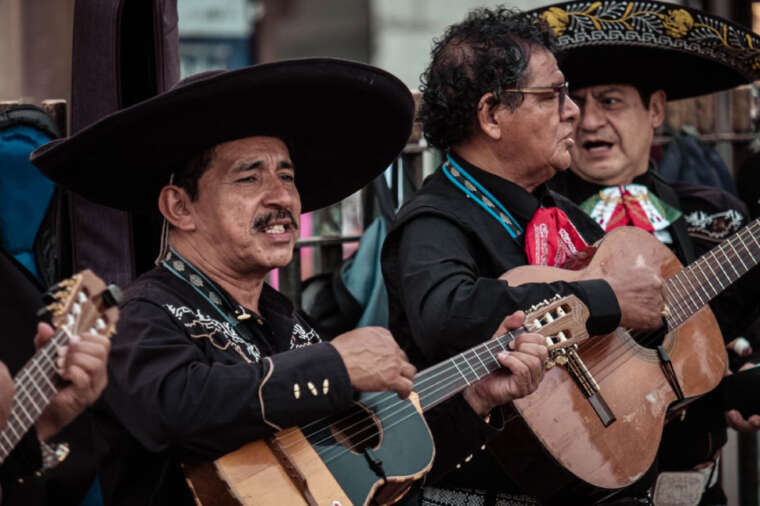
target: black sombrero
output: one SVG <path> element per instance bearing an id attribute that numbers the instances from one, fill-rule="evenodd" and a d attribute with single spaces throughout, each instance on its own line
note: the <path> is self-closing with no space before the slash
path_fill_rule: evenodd
<path id="1" fill-rule="evenodd" d="M 410 92 L 400 80 L 385 71 L 364 64 L 332 59 L 304 59 L 262 64 L 238 70 L 200 74 L 180 83 L 171 90 L 108 116 L 68 138 L 46 144 L 32 153 L 31 160 L 50 178 L 95 202 L 122 209 L 152 211 L 157 209 L 158 190 L 168 182 L 170 168 L 207 148 L 219 143 L 250 136 L 263 135 L 285 138 L 290 148 L 304 211 L 314 210 L 336 202 L 362 187 L 388 166 L 404 147 L 411 131 L 414 108 Z"/>
<path id="2" fill-rule="evenodd" d="M 687 98 L 730 88 L 760 78 L 760 37 L 736 24 L 708 13 L 678 5 L 654 1 L 604 0 L 594 1 L 557 3 L 526 12 L 526 16 L 545 21 L 552 29 L 557 39 L 557 56 L 567 80 L 573 88 L 612 83 L 634 84 L 647 91 L 664 89 L 669 99 Z"/>

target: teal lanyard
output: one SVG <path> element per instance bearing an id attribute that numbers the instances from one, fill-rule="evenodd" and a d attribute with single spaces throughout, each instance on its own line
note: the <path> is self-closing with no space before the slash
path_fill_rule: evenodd
<path id="1" fill-rule="evenodd" d="M 520 244 L 519 237 L 523 234 L 523 229 L 505 207 L 487 190 L 479 183 L 447 153 L 447 160 L 442 164 L 442 169 L 447 178 L 458 188 L 466 194 L 468 198 L 473 200 L 501 224 L 503 228 L 507 231 L 511 238 Z"/>
<path id="2" fill-rule="evenodd" d="M 233 304 L 229 297 L 210 279 L 173 249 L 169 246 L 169 250 L 161 262 L 162 266 L 175 276 L 184 281 L 191 287 L 213 307 L 220 316 L 243 335 L 249 338 L 251 334 L 247 327 L 238 321 L 247 319 L 251 316 L 242 306 Z"/>

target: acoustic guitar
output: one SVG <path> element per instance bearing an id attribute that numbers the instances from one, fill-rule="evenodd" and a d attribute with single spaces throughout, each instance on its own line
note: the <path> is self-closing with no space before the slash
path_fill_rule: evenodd
<path id="1" fill-rule="evenodd" d="M 16 389 L 11 412 L 5 427 L 0 433 L 0 462 L 3 462 L 35 422 L 54 397 L 65 384 L 58 374 L 57 360 L 59 347 L 68 345 L 70 336 L 88 332 L 95 332 L 109 337 L 113 334 L 118 317 L 117 305 L 121 296 L 120 290 L 114 285 L 108 286 L 90 270 L 84 270 L 50 288 L 46 295 L 49 303 L 38 315 L 51 314 L 55 333 L 48 343 L 38 350 L 13 378 Z M 66 456 L 58 455 L 61 460 Z"/>
<path id="2" fill-rule="evenodd" d="M 658 332 L 638 336 L 622 327 L 609 335 L 595 337 L 579 345 L 576 363 L 551 367 L 535 392 L 513 403 L 514 411 L 503 433 L 490 445 L 508 472 L 525 490 L 547 504 L 589 504 L 589 497 L 600 498 L 636 482 L 653 464 L 670 404 L 692 400 L 716 387 L 727 370 L 727 356 L 720 329 L 707 303 L 760 261 L 760 221 L 756 220 L 685 268 L 671 251 L 652 235 L 639 229 L 628 227 L 615 228 L 603 238 L 589 264 L 581 270 L 572 271 L 550 267 L 524 266 L 510 270 L 503 277 L 512 285 L 534 282 L 572 281 L 599 278 L 633 265 L 647 264 L 656 268 L 665 281 L 666 325 Z"/>
<path id="3" fill-rule="evenodd" d="M 584 327 L 589 311 L 575 296 L 557 297 L 530 308 L 527 318 L 530 322 L 519 329 L 495 338 L 418 373 L 414 380 L 414 392 L 409 400 L 402 400 L 393 392 L 363 393 L 351 410 L 295 428 L 283 430 L 269 439 L 251 443 L 212 462 L 187 462 L 183 464 L 188 482 L 199 504 L 206 506 L 231 505 L 307 504 L 311 505 L 390 504 L 401 498 L 415 481 L 423 477 L 431 467 L 435 453 L 431 434 L 421 414 L 455 395 L 500 367 L 496 357 L 519 333 L 535 330 L 548 338 L 550 360 L 562 362 L 588 336 Z"/>

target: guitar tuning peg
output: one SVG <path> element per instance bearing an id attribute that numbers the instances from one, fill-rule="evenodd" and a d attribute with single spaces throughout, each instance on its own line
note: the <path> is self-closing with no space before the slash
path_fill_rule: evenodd
<path id="1" fill-rule="evenodd" d="M 556 359 L 556 363 L 559 365 L 566 365 L 568 361 L 567 357 L 564 355 L 559 355 Z"/>
<path id="2" fill-rule="evenodd" d="M 102 293 L 103 302 L 106 308 L 117 306 L 121 300 L 123 295 L 121 290 L 118 286 L 114 284 L 110 284 Z"/>
<path id="3" fill-rule="evenodd" d="M 548 359 L 545 363 L 545 370 L 549 370 L 555 366 L 555 361 L 551 359 Z"/>
<path id="4" fill-rule="evenodd" d="M 47 305 L 54 302 L 56 300 L 53 292 L 49 291 L 42 293 L 42 299 L 44 304 Z"/>

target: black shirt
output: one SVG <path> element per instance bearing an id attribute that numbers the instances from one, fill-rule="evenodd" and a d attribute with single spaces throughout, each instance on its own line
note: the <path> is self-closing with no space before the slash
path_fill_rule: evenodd
<path id="1" fill-rule="evenodd" d="M 421 368 L 466 350 L 488 339 L 507 315 L 559 294 L 576 294 L 589 308 L 591 316 L 587 324 L 592 335 L 611 332 L 620 322 L 620 311 L 613 291 L 604 280 L 574 282 L 534 283 L 512 286 L 497 278 L 511 268 L 528 264 L 521 238 L 513 239 L 493 217 L 484 211 L 448 180 L 439 168 L 409 203 L 401 209 L 385 242 L 382 255 L 382 265 L 388 291 L 391 331 L 414 363 Z M 589 244 L 603 235 L 598 226 L 572 203 L 541 186 L 532 194 L 504 179 L 479 169 L 452 154 L 455 160 L 506 207 L 523 228 L 540 205 L 556 205 L 565 211 Z M 439 485 L 508 490 L 513 489 L 498 471 L 498 464 L 481 451 L 458 471 L 448 474 Z M 436 437 L 436 446 L 451 445 L 454 441 Z"/>
<path id="2" fill-rule="evenodd" d="M 353 392 L 345 366 L 335 348 L 321 340 L 286 298 L 265 284 L 259 302 L 260 315 L 240 322 L 216 311 L 208 285 L 197 275 L 192 286 L 161 265 L 140 277 L 126 291 L 109 361 L 109 382 L 97 421 L 102 463 L 101 475 L 105 504 L 192 504 L 178 464 L 188 454 L 215 459 L 249 442 L 271 434 L 280 429 L 301 424 L 349 407 L 353 399 Z M 294 395 L 294 383 L 306 394 L 310 382 L 318 387 L 318 395 Z M 175 257 L 167 261 L 178 270 L 192 268 Z"/>

